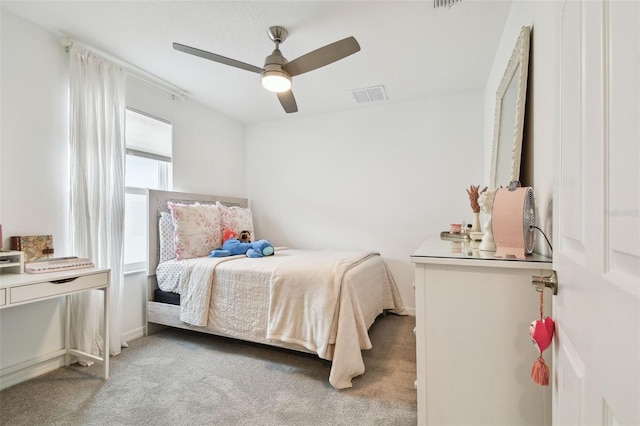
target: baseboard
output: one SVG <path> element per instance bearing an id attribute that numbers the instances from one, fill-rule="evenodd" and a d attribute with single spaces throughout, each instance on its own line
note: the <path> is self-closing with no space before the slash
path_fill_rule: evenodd
<path id="1" fill-rule="evenodd" d="M 139 328 L 132 330 L 122 334 L 122 340 L 127 341 L 135 340 L 136 339 L 145 336 L 146 332 L 146 331 L 145 327 L 139 327 Z"/>
<path id="2" fill-rule="evenodd" d="M 64 349 L 39 357 L 1 370 L 0 371 L 0 391 L 22 382 L 26 381 L 64 366 L 65 364 Z M 146 327 L 140 327 L 122 335 L 122 339 L 125 341 L 135 340 L 146 335 Z"/>
<path id="3" fill-rule="evenodd" d="M 52 371 L 64 366 L 64 354 L 51 359 L 50 356 L 42 356 L 43 361 L 33 360 L 23 367 L 15 366 L 3 369 L 0 373 L 0 390 L 2 390 Z"/>

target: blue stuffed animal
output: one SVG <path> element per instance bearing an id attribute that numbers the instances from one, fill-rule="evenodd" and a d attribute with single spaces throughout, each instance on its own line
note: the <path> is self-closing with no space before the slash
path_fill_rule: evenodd
<path id="1" fill-rule="evenodd" d="M 248 244 L 251 244 L 251 248 L 247 250 L 246 254 L 248 257 L 257 258 L 265 256 L 269 256 L 274 254 L 274 249 L 272 245 L 266 240 L 259 240 Z"/>
<path id="2" fill-rule="evenodd" d="M 234 255 L 246 254 L 248 257 L 257 258 L 274 254 L 274 247 L 266 240 L 260 240 L 246 243 L 234 238 L 230 238 L 224 242 L 222 248 L 214 250 L 210 253 L 209 257 L 224 257 Z"/>

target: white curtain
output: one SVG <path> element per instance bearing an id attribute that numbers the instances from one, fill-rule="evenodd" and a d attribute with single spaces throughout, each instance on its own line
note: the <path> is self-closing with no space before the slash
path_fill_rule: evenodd
<path id="1" fill-rule="evenodd" d="M 123 282 L 124 176 L 125 152 L 124 127 L 126 70 L 86 49 L 73 45 L 70 50 L 70 133 L 71 239 L 75 255 L 90 258 L 97 266 L 111 268 L 111 275 L 109 319 L 110 336 L 99 336 L 102 293 L 94 291 L 75 294 L 72 306 L 72 341 L 78 349 L 94 354 L 103 353 L 104 341 L 109 345 L 111 355 L 120 354 L 123 344 L 121 333 L 122 294 Z"/>

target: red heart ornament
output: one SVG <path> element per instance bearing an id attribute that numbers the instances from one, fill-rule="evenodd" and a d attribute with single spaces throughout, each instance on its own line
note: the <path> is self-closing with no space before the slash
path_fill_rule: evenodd
<path id="1" fill-rule="evenodd" d="M 550 317 L 545 317 L 545 318 L 531 322 L 529 330 L 532 339 L 539 351 L 541 353 L 549 347 L 552 341 L 555 329 L 555 325 L 553 321 Z"/>

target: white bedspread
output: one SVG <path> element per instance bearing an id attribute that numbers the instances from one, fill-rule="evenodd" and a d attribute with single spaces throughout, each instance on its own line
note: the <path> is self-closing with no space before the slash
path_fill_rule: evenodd
<path id="1" fill-rule="evenodd" d="M 332 362 L 329 383 L 339 389 L 352 387 L 352 379 L 364 373 L 365 369 L 361 351 L 372 347 L 367 330 L 379 314 L 387 310 L 403 315 L 407 314 L 394 281 L 381 257 L 374 252 L 347 252 L 313 251 L 278 248 L 275 255 L 257 259 L 240 256 L 221 258 L 200 258 L 180 261 L 184 267 L 180 275 L 179 291 L 181 295 L 180 320 L 227 336 L 265 343 L 278 342 L 286 347 L 304 349 Z"/>

